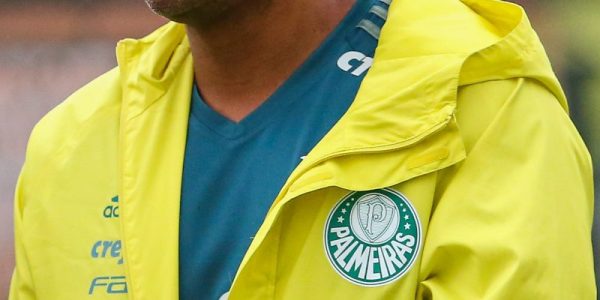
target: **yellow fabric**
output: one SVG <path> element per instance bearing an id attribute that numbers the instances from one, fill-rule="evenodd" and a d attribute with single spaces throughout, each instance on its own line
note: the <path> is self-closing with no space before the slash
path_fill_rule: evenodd
<path id="1" fill-rule="evenodd" d="M 371 67 L 350 110 L 302 162 L 281 190 L 243 261 L 232 288 L 231 299 L 596 299 L 590 233 L 593 199 L 590 156 L 566 113 L 566 100 L 540 44 L 519 6 L 492 0 L 394 0 Z M 181 174 L 193 71 L 189 47 L 183 26 L 170 23 L 144 39 L 122 41 L 117 49 L 119 66 L 80 90 L 41 120 L 32 133 L 15 200 L 16 266 L 9 299 L 178 299 L 178 225 Z M 418 259 L 407 274 L 395 281 L 374 288 L 353 284 L 336 273 L 325 254 L 323 234 L 327 216 L 339 200 L 352 191 L 392 188 L 406 196 L 414 206 L 422 223 L 423 237 Z M 123 265 L 113 258 L 93 258 L 89 255 L 97 241 L 122 241 Z M 119 281 L 125 275 L 128 294 L 108 294 L 109 284 Z M 118 217 L 104 218 L 105 208 L 119 205 Z M 105 285 L 90 286 L 93 280 L 103 276 Z"/>

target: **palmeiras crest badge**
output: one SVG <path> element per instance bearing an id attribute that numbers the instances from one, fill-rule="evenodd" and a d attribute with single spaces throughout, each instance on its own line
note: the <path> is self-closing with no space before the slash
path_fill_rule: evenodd
<path id="1" fill-rule="evenodd" d="M 332 266 L 344 278 L 358 285 L 371 286 L 384 285 L 400 278 L 409 271 L 418 256 L 421 245 L 421 225 L 415 209 L 405 196 L 391 188 L 368 191 L 353 192 L 341 199 L 330 213 L 325 224 L 324 239 L 325 252 Z"/>

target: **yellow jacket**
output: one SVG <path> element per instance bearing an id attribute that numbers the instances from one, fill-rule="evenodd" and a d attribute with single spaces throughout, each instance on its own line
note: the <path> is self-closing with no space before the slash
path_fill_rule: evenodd
<path id="1" fill-rule="evenodd" d="M 397 0 L 392 3 L 371 68 L 351 108 L 290 176 L 273 204 L 244 259 L 233 284 L 229 299 L 595 299 L 591 232 L 593 197 L 590 156 L 566 113 L 567 103 L 543 50 L 520 6 L 493 0 Z M 16 265 L 9 299 L 178 299 L 178 225 L 181 177 L 193 73 L 191 55 L 183 26 L 170 23 L 142 40 L 124 40 L 117 47 L 119 66 L 83 88 L 43 118 L 32 133 L 15 200 Z"/>

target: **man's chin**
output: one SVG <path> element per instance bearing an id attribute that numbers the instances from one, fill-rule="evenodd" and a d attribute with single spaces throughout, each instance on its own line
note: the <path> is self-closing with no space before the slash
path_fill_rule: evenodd
<path id="1" fill-rule="evenodd" d="M 157 14 L 175 22 L 190 24 L 194 23 L 203 24 L 211 23 L 226 11 L 227 6 L 223 4 L 227 3 L 227 1 L 204 1 L 182 0 L 178 1 L 162 0 L 146 0 L 147 6 Z"/>
<path id="2" fill-rule="evenodd" d="M 190 4 L 185 1 L 158 0 L 157 0 L 145 0 L 146 3 L 151 10 L 155 13 L 159 15 L 174 21 L 178 21 L 191 13 L 189 12 L 195 8 Z"/>

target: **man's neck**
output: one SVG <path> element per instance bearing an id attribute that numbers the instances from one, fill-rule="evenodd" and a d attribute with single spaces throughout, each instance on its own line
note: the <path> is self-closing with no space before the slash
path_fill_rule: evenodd
<path id="1" fill-rule="evenodd" d="M 229 119 L 237 122 L 249 114 L 269 97 L 320 44 L 342 19 L 356 0 L 258 0 L 253 2 L 263 1 L 264 5 L 252 4 L 241 4 L 239 9 L 233 11 L 225 18 L 209 25 L 203 24 L 196 25 L 188 24 L 187 29 L 193 55 L 196 80 L 205 102 L 215 110 Z"/>

